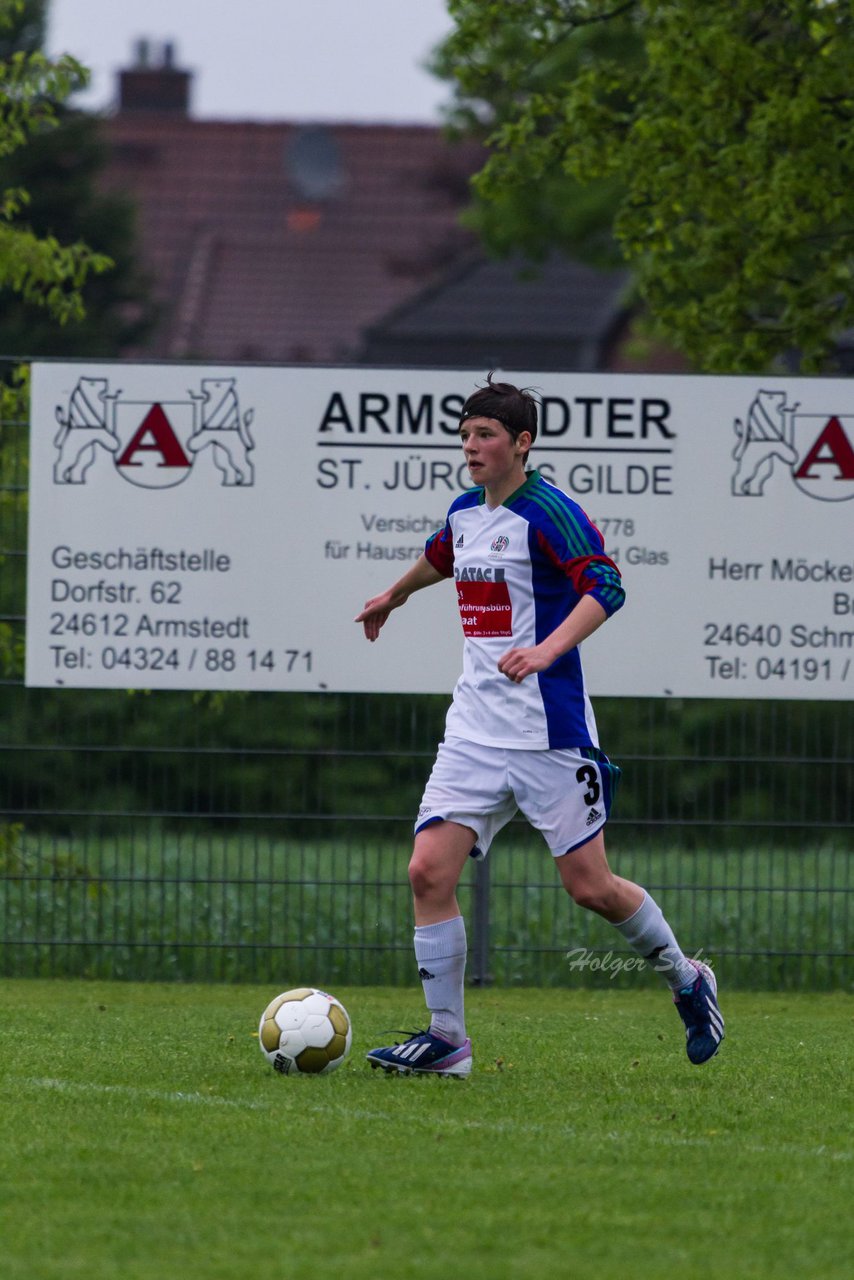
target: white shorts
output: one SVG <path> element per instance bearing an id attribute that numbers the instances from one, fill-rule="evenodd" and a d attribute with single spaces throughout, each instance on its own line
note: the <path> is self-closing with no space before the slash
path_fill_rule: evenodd
<path id="1" fill-rule="evenodd" d="M 434 766 L 427 782 L 415 826 L 416 833 L 432 823 L 447 820 L 471 828 L 477 836 L 472 856 L 484 859 L 496 834 L 513 818 L 518 810 L 543 836 L 555 858 L 586 843 L 606 824 L 621 771 L 597 748 L 529 750 L 485 746 L 457 738 L 448 738 L 440 744 Z"/>

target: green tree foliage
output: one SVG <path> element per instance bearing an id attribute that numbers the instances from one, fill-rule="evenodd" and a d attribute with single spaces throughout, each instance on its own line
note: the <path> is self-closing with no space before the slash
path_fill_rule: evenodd
<path id="1" fill-rule="evenodd" d="M 85 288 L 85 305 L 74 317 L 74 323 L 58 324 L 53 314 L 31 301 L 12 297 L 0 298 L 0 353 L 16 355 L 85 356 L 116 357 L 146 334 L 154 314 L 147 297 L 147 287 L 135 261 L 135 214 L 132 204 L 124 197 L 103 194 L 97 187 L 97 175 L 107 160 L 106 148 L 97 118 L 60 108 L 56 127 L 33 138 L 29 145 L 0 163 L 0 187 L 23 187 L 30 197 L 23 215 L 31 231 L 43 240 L 54 236 L 59 243 L 91 246 L 100 261 L 110 260 L 110 270 L 89 276 Z"/>
<path id="2" fill-rule="evenodd" d="M 86 82 L 86 72 L 76 60 L 66 55 L 53 62 L 39 51 L 31 49 L 35 11 L 20 0 L 0 0 L 0 32 L 5 33 L 4 56 L 0 64 L 0 295 L 10 292 L 27 303 L 44 309 L 59 326 L 84 317 L 82 289 L 89 277 L 107 270 L 113 264 L 106 255 L 95 252 L 80 240 L 65 245 L 53 234 L 40 234 L 27 222 L 26 213 L 31 198 L 23 185 L 5 182 L 12 158 L 57 123 L 59 108 L 73 90 Z M 24 48 L 16 47 L 15 35 L 23 30 Z"/>
<path id="3" fill-rule="evenodd" d="M 477 56 L 469 41 L 467 23 L 477 19 L 483 3 L 456 8 L 460 29 L 434 52 L 430 70 L 453 85 L 456 99 L 446 114 L 449 131 L 453 137 L 475 137 L 488 145 L 499 125 L 514 120 L 522 93 L 551 94 L 578 75 L 591 59 L 612 58 L 626 64 L 637 64 L 642 56 L 642 44 L 632 23 L 598 23 L 576 28 L 572 39 L 558 39 L 547 51 L 538 47 L 538 35 L 531 27 L 529 5 L 505 5 L 501 22 L 495 24 L 483 49 L 489 58 Z M 474 185 L 471 205 L 462 217 L 497 257 L 521 251 L 536 262 L 556 248 L 607 267 L 620 264 L 622 258 L 611 228 L 623 187 L 621 179 L 610 175 L 581 183 L 558 164 L 539 168 L 536 180 Z M 524 90 L 518 77 L 507 74 L 507 68 L 524 69 Z M 462 45 L 471 61 L 460 61 Z"/>
<path id="4" fill-rule="evenodd" d="M 693 0 L 448 0 L 457 27 L 439 54 L 437 67 L 452 71 L 458 86 L 457 126 L 486 125 L 491 154 L 475 183 L 479 196 L 496 211 L 512 210 L 494 241 L 541 252 L 551 243 L 567 244 L 568 218 L 555 202 L 575 203 L 578 185 L 609 184 L 614 201 L 613 235 L 636 277 L 639 293 L 664 336 L 686 354 L 700 371 L 745 373 L 798 357 L 803 373 L 830 369 L 835 337 L 854 322 L 852 247 L 854 243 L 854 13 L 848 0 L 738 0 L 698 6 Z M 519 227 L 525 209 L 539 224 Z"/>
<path id="5" fill-rule="evenodd" d="M 134 211 L 127 199 L 99 192 L 97 178 L 108 157 L 98 118 L 67 109 L 67 94 L 85 82 L 86 74 L 71 58 L 60 59 L 52 69 L 40 52 L 44 39 L 46 0 L 28 0 L 14 5 L 0 0 L 0 18 L 6 10 L 7 25 L 0 33 L 0 105 L 0 191 L 5 192 L 17 251 L 8 255 L 18 264 L 28 260 L 22 249 L 37 255 L 36 269 L 22 277 L 14 272 L 0 273 L 0 355 L 114 356 L 143 335 L 152 318 L 145 287 L 134 262 Z M 22 81 L 36 109 L 21 121 L 21 128 L 12 136 L 2 134 L 10 102 L 17 102 Z M 82 288 L 86 284 L 84 308 Z"/>

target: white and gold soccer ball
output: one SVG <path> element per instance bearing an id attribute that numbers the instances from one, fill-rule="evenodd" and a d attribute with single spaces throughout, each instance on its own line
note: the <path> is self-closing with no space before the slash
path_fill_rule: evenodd
<path id="1" fill-rule="evenodd" d="M 261 1051 L 272 1066 L 284 1075 L 313 1074 L 327 1074 L 338 1068 L 347 1058 L 352 1044 L 352 1028 L 349 1016 L 343 1005 L 333 996 L 317 988 L 303 987 L 283 992 L 270 1002 L 261 1016 L 258 1035 Z"/>

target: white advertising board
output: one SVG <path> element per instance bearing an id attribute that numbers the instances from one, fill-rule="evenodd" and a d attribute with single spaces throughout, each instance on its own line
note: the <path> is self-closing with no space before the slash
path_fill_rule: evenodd
<path id="1" fill-rule="evenodd" d="M 484 371 L 43 362 L 33 365 L 31 433 L 26 682 L 34 686 L 200 689 L 450 692 L 460 670 L 462 638 L 452 581 L 420 592 L 391 617 L 377 643 L 368 644 L 352 620 L 363 604 L 401 576 L 469 480 L 456 434 L 463 398 L 485 379 Z M 854 381 L 820 379 L 504 372 L 542 397 L 540 435 L 529 463 L 579 501 L 600 529 L 625 578 L 627 605 L 583 646 L 585 667 L 593 695 L 847 699 L 854 687 Z"/>

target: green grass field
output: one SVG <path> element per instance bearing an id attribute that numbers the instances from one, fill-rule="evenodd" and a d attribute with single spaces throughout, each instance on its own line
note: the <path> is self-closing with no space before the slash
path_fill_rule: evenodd
<path id="1" fill-rule="evenodd" d="M 729 1033 L 719 1057 L 700 1069 L 687 1064 L 680 1023 L 665 991 L 475 990 L 467 997 L 476 1068 L 468 1081 L 388 1077 L 367 1067 L 363 1053 L 390 1028 L 412 1028 L 422 1020 L 420 989 L 336 987 L 354 1022 L 354 1045 L 349 1061 L 329 1078 L 281 1078 L 267 1066 L 256 1044 L 257 1017 L 275 990 L 257 986 L 144 985 L 60 980 L 11 980 L 3 984 L 0 1050 L 2 1208 L 0 1256 L 3 1280 L 275 1280 L 295 1276 L 509 1278 L 570 1276 L 575 1280 L 638 1280 L 713 1275 L 760 1280 L 832 1280 L 850 1275 L 852 1160 L 850 1097 L 852 1001 L 847 995 L 721 993 Z"/>

